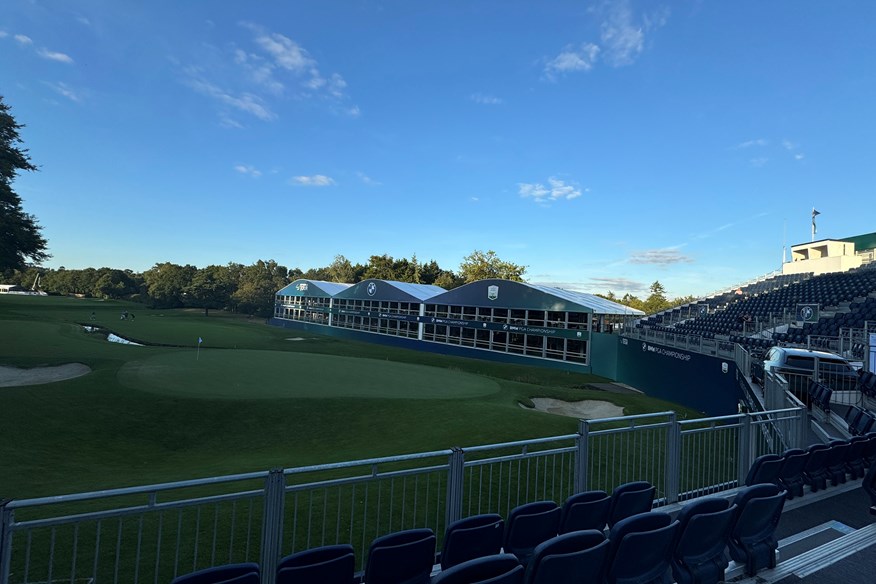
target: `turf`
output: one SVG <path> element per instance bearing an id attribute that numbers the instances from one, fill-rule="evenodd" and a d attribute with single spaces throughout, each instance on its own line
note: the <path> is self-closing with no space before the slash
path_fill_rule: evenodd
<path id="1" fill-rule="evenodd" d="M 122 385 L 144 391 L 184 397 L 234 399 L 272 399 L 352 397 L 394 399 L 449 399 L 485 396 L 500 391 L 499 385 L 489 378 L 457 371 L 404 363 L 342 356 L 239 349 L 235 351 L 217 349 L 198 351 L 189 349 L 158 354 L 126 363 L 117 374 Z"/>
<path id="2" fill-rule="evenodd" d="M 563 399 L 605 399 L 625 408 L 627 414 L 676 409 L 683 416 L 695 413 L 652 398 L 579 389 L 602 378 L 562 371 L 459 358 L 311 335 L 301 342 L 288 341 L 291 332 L 229 313 L 213 313 L 208 317 L 195 310 L 149 311 L 138 304 L 57 297 L 0 296 L 0 364 L 25 367 L 80 362 L 92 367 L 92 373 L 76 379 L 43 385 L 0 389 L 0 497 L 23 498 L 381 456 L 573 433 L 577 427 L 574 419 L 521 409 L 519 405 L 538 395 Z M 99 325 L 128 338 L 167 346 L 132 347 L 106 342 L 101 335 L 86 333 L 81 324 L 91 324 L 92 310 Z M 139 363 L 178 364 L 180 368 L 156 379 L 136 372 Z M 319 387 L 326 393 L 315 397 L 271 397 L 293 385 Z M 418 399 L 409 388 L 417 384 L 429 387 L 429 399 Z M 237 395 L 230 381 L 246 383 L 249 394 Z M 187 387 L 188 383 L 209 374 L 211 382 Z M 123 309 L 135 313 L 135 320 L 118 320 Z M 196 361 L 197 337 L 205 339 Z M 351 389 L 344 379 L 352 379 L 361 389 Z"/>

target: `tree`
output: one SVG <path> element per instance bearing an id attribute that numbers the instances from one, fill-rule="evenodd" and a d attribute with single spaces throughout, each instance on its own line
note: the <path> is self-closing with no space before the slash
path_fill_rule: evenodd
<path id="1" fill-rule="evenodd" d="M 185 297 L 187 305 L 204 309 L 204 316 L 209 316 L 209 309 L 223 309 L 229 305 L 231 296 L 236 289 L 237 282 L 231 267 L 225 266 L 211 265 L 197 271 L 192 278 L 191 283 L 185 290 Z"/>
<path id="2" fill-rule="evenodd" d="M 288 269 L 273 260 L 264 261 L 259 259 L 257 262 L 249 266 L 244 267 L 240 273 L 237 290 L 232 294 L 232 300 L 241 312 L 263 316 L 269 316 L 273 314 L 276 292 L 283 288 L 288 282 Z"/>
<path id="3" fill-rule="evenodd" d="M 486 252 L 475 250 L 463 259 L 459 271 L 460 277 L 467 283 L 479 280 L 495 278 L 522 282 L 526 267 L 509 262 L 501 260 L 494 251 L 490 250 Z"/>
<path id="4" fill-rule="evenodd" d="M 19 147 L 20 142 L 19 131 L 23 126 L 16 122 L 0 95 L 0 272 L 15 269 L 24 268 L 28 261 L 38 264 L 51 257 L 46 251 L 47 243 L 41 234 L 41 228 L 33 215 L 24 212 L 21 199 L 11 186 L 19 171 L 34 171 L 38 168 L 31 163 L 27 150 Z"/>
<path id="5" fill-rule="evenodd" d="M 666 291 L 664 286 L 659 281 L 655 281 L 650 287 L 651 294 L 649 296 L 644 302 L 644 308 L 641 309 L 647 313 L 652 314 L 666 309 L 670 307 L 670 303 L 666 297 Z"/>
<path id="6" fill-rule="evenodd" d="M 354 283 L 356 277 L 354 268 L 350 261 L 344 256 L 339 254 L 335 256 L 334 260 L 327 268 L 331 276 L 331 282 L 348 283 Z"/>
<path id="7" fill-rule="evenodd" d="M 169 262 L 157 264 L 143 274 L 151 306 L 155 308 L 176 308 L 184 305 L 184 295 L 191 284 L 197 269 L 191 265 L 180 266 Z"/>

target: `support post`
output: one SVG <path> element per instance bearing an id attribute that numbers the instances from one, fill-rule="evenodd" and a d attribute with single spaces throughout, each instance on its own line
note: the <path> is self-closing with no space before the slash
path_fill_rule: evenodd
<path id="1" fill-rule="evenodd" d="M 447 495 L 445 517 L 445 525 L 449 525 L 453 522 L 462 518 L 464 477 L 464 450 L 458 447 L 454 447 L 449 457 L 447 484 Z"/>
<path id="2" fill-rule="evenodd" d="M 680 463 L 681 441 L 680 425 L 677 420 L 675 412 L 671 412 L 669 416 L 669 424 L 667 428 L 666 443 L 666 463 L 664 485 L 665 483 L 665 495 L 668 504 L 677 503 L 678 497 L 680 478 Z"/>
<path id="3" fill-rule="evenodd" d="M 263 521 L 261 539 L 260 561 L 261 573 L 261 584 L 275 584 L 278 561 L 282 553 L 285 495 L 285 476 L 282 468 L 276 468 L 271 470 L 268 476 L 265 480 Z"/>
<path id="4" fill-rule="evenodd" d="M 14 511 L 8 508 L 11 499 L 0 499 L 0 584 L 8 584 L 10 576 L 12 544 L 12 538 L 11 525 L 14 519 Z"/>
<path id="5" fill-rule="evenodd" d="M 579 419 L 578 435 L 576 438 L 575 467 L 574 482 L 573 486 L 575 494 L 587 491 L 589 456 L 589 444 L 590 422 L 584 419 Z"/>
<path id="6" fill-rule="evenodd" d="M 745 413 L 741 420 L 741 426 L 739 431 L 738 456 L 738 486 L 743 486 L 749 469 L 752 462 L 752 433 L 751 414 Z"/>
<path id="7" fill-rule="evenodd" d="M 808 445 L 809 416 L 807 408 L 803 407 L 798 408 L 799 420 L 798 433 L 796 446 L 797 448 L 806 449 Z"/>

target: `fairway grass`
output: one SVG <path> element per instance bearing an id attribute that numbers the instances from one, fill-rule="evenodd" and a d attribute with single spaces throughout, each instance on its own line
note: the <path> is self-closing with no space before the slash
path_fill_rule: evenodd
<path id="1" fill-rule="evenodd" d="M 83 363 L 93 371 L 83 377 L 39 385 L 0 388 L 0 498 L 28 498 L 263 470 L 361 459 L 575 433 L 577 420 L 521 408 L 537 396 L 569 401 L 604 400 L 623 408 L 626 415 L 675 409 L 681 418 L 697 415 L 690 410 L 642 395 L 615 394 L 582 388 L 605 379 L 593 375 L 414 351 L 308 333 L 306 340 L 289 343 L 290 331 L 239 315 L 213 311 L 208 318 L 200 310 L 149 310 L 135 303 L 87 299 L 0 295 L 1 366 L 30 367 Z M 94 324 L 123 337 L 153 345 L 139 347 L 107 342 L 101 334 L 84 332 L 82 324 Z M 125 309 L 137 315 L 134 321 L 119 321 L 119 314 Z M 199 357 L 196 350 L 198 338 L 204 338 Z"/>
<path id="2" fill-rule="evenodd" d="M 340 356 L 272 351 L 214 349 L 197 352 L 192 350 L 161 353 L 126 363 L 119 371 L 118 376 L 122 385 L 144 391 L 191 398 L 252 399 L 329 398 L 350 397 L 394 399 L 445 399 L 478 397 L 500 392 L 500 385 L 489 378 L 457 371 L 404 363 Z"/>

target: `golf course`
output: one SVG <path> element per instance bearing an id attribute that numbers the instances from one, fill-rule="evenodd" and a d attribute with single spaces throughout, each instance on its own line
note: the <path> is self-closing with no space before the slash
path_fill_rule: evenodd
<path id="1" fill-rule="evenodd" d="M 574 433 L 576 418 L 531 410 L 532 398 L 609 402 L 631 414 L 674 409 L 682 416 L 694 414 L 679 406 L 640 395 L 611 393 L 588 388 L 588 384 L 607 381 L 596 376 L 447 356 L 355 342 L 268 326 L 261 320 L 214 310 L 207 318 L 201 310 L 152 310 L 131 302 L 52 296 L 0 295 L 0 364 L 7 377 L 0 377 L 0 459 L 5 463 L 0 478 L 0 498 L 27 498 L 397 454 Z M 139 345 L 107 341 L 109 333 Z"/>

